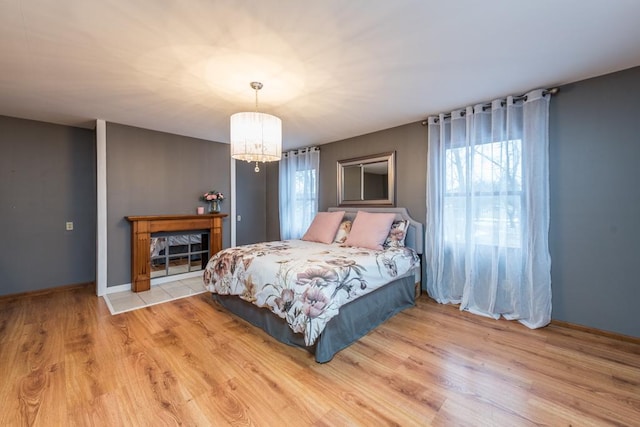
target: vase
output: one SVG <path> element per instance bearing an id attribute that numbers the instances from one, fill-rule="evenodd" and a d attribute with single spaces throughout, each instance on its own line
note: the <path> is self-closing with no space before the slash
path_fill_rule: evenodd
<path id="1" fill-rule="evenodd" d="M 218 200 L 212 200 L 208 202 L 208 213 L 219 213 L 220 211 L 220 204 Z"/>

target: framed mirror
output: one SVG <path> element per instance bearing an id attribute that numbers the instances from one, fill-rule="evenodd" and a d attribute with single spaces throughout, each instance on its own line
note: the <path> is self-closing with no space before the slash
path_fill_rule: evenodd
<path id="1" fill-rule="evenodd" d="M 338 206 L 363 205 L 394 206 L 395 202 L 395 151 L 374 155 L 337 161 L 337 186 Z"/>

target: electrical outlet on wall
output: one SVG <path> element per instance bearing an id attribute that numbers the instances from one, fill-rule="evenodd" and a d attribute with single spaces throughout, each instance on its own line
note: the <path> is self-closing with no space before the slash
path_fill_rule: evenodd
<path id="1" fill-rule="evenodd" d="M 71 231 L 74 229 L 74 225 L 73 222 L 69 221 L 70 222 L 66 222 L 66 229 L 67 231 Z"/>

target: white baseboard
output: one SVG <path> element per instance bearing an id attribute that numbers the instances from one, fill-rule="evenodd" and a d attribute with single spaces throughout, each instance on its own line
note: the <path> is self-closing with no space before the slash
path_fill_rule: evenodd
<path id="1" fill-rule="evenodd" d="M 127 283 L 127 284 L 112 286 L 106 288 L 106 294 L 110 294 L 114 293 L 123 292 L 129 290 L 131 290 L 131 283 Z"/>
<path id="2" fill-rule="evenodd" d="M 151 279 L 150 285 L 153 286 L 189 278 L 201 276 L 203 273 L 203 271 L 195 271 L 193 272 L 185 273 Z M 107 294 L 122 292 L 126 291 L 131 290 L 131 283 L 120 284 L 122 285 L 111 286 L 107 287 Z"/>
<path id="3" fill-rule="evenodd" d="M 199 270 L 201 271 L 196 271 L 185 273 L 151 279 L 151 286 L 158 285 L 166 283 L 194 277 L 198 277 L 203 275 L 203 270 Z"/>

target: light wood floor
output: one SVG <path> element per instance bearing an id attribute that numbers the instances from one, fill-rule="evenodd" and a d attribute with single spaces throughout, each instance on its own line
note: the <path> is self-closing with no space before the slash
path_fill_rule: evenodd
<path id="1" fill-rule="evenodd" d="M 454 307 L 438 305 L 422 295 L 416 306 L 394 317 L 326 364 L 316 364 L 308 353 L 279 343 L 215 305 L 203 294 L 111 317 L 104 302 L 88 288 L 0 301 L 0 425 L 82 426 L 239 425 L 278 426 L 397 425 L 482 426 L 575 425 L 640 425 L 640 345 L 556 326 L 533 331 L 514 322 L 496 321 L 460 312 Z"/>

